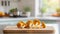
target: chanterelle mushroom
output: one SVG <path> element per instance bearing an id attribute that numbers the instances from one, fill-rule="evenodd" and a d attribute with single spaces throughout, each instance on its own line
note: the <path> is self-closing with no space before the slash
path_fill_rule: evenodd
<path id="1" fill-rule="evenodd" d="M 44 22 L 44 20 L 41 25 L 43 27 L 41 28 L 46 28 L 46 26 Z"/>
<path id="2" fill-rule="evenodd" d="M 24 28 L 25 24 L 23 21 L 19 21 L 17 24 L 17 27 L 20 28 Z"/>
<path id="3" fill-rule="evenodd" d="M 33 22 L 34 26 L 32 27 L 40 27 L 40 20 L 38 19 L 34 19 Z"/>
<path id="4" fill-rule="evenodd" d="M 33 21 L 32 20 L 28 20 L 26 23 L 25 28 L 29 28 L 32 27 L 33 23 Z"/>

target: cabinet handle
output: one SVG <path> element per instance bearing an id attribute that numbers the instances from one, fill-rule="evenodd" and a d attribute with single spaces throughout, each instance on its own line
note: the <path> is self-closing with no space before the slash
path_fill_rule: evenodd
<path id="1" fill-rule="evenodd" d="M 1 1 L 1 4 L 3 7 L 4 3 L 3 2 L 5 1 Z"/>
<path id="2" fill-rule="evenodd" d="M 8 1 L 8 6 L 10 6 L 10 1 Z"/>
<path id="3" fill-rule="evenodd" d="M 7 6 L 7 1 L 5 1 L 5 6 Z"/>

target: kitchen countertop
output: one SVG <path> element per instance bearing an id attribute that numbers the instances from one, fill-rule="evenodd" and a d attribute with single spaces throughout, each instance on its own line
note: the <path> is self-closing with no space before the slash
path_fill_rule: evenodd
<path id="1" fill-rule="evenodd" d="M 16 24 L 19 20 L 23 20 L 24 22 L 30 19 L 32 20 L 33 19 L 38 18 L 42 21 L 43 21 L 48 24 L 49 22 L 49 24 L 52 23 L 52 24 L 56 23 L 60 23 L 60 17 L 35 17 L 23 18 L 11 18 L 5 17 L 7 18 L 0 18 L 0 25 L 3 24 L 9 24 L 16 25 Z"/>
<path id="2" fill-rule="evenodd" d="M 37 18 L 41 20 L 60 20 L 60 17 L 26 17 L 22 18 L 24 17 L 19 18 L 21 17 L 16 18 L 12 18 L 4 17 L 5 18 L 0 18 L 0 22 L 2 19 L 3 21 L 8 20 L 24 20 L 33 19 Z"/>

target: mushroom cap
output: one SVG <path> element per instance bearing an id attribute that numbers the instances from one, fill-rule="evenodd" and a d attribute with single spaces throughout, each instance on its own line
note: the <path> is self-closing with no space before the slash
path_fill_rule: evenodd
<path id="1" fill-rule="evenodd" d="M 38 22 L 38 25 L 40 25 L 40 20 L 38 19 L 34 19 L 33 22 L 35 26 Z"/>
<path id="2" fill-rule="evenodd" d="M 32 26 L 30 25 L 33 25 L 33 21 L 32 20 L 28 20 L 26 23 L 26 26 L 27 28 Z"/>
<path id="3" fill-rule="evenodd" d="M 43 20 L 41 26 L 43 27 L 41 28 L 46 28 L 45 22 Z"/>
<path id="4" fill-rule="evenodd" d="M 26 24 L 22 21 L 19 21 L 17 24 L 18 29 L 19 28 L 25 25 Z"/>

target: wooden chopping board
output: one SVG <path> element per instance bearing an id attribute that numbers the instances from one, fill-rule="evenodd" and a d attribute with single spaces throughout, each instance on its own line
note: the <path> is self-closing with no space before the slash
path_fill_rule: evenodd
<path id="1" fill-rule="evenodd" d="M 54 27 L 50 26 L 45 27 L 47 28 L 42 28 L 32 29 L 26 28 L 20 29 L 22 28 L 17 28 L 17 26 L 6 26 L 8 27 L 4 28 L 3 32 L 6 33 L 53 33 L 54 31 Z"/>

